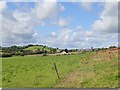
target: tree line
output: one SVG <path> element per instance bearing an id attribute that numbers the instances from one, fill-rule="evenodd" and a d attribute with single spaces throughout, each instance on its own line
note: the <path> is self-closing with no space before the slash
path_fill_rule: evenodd
<path id="1" fill-rule="evenodd" d="M 14 46 L 16 45 L 9 47 L 1 47 L 0 45 L 0 53 L 1 51 L 0 56 L 4 57 L 19 56 L 29 55 L 38 54 L 43 54 L 43 56 L 47 56 L 45 55 L 50 54 L 60 53 L 64 51 L 67 53 L 72 52 L 77 52 L 80 50 L 76 49 L 69 49 L 71 50 L 66 49 L 62 49 L 49 47 L 42 45 L 35 45 L 29 44 L 31 45 L 21 46 Z M 27 50 L 27 48 L 31 47 L 35 47 L 33 46 L 39 46 L 43 48 L 38 48 L 35 50 Z M 97 50 L 103 50 L 108 49 L 108 48 L 97 48 Z M 109 48 L 116 48 L 116 46 L 110 46 Z M 94 49 L 95 48 L 91 47 L 92 51 L 94 51 Z M 47 51 L 46 49 L 47 47 Z"/>
<path id="2" fill-rule="evenodd" d="M 2 52 L 1 56 L 4 57 L 18 56 L 30 55 L 35 54 L 44 54 L 44 55 L 49 53 L 50 54 L 56 53 L 58 48 L 49 48 L 48 50 L 44 49 L 46 48 L 46 46 L 40 45 L 30 45 L 32 44 L 25 46 L 14 46 L 16 45 L 9 47 L 1 47 L 0 51 Z M 26 49 L 33 46 L 40 46 L 43 48 L 41 49 L 38 48 L 37 50 L 28 50 Z"/>

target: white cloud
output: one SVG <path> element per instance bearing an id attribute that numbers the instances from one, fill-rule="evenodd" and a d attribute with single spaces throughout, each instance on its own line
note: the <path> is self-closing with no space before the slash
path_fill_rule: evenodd
<path id="1" fill-rule="evenodd" d="M 69 0 L 69 2 L 119 2 L 119 0 Z M 67 0 L 64 0 L 65 3 Z"/>
<path id="2" fill-rule="evenodd" d="M 57 3 L 56 0 L 52 0 L 56 2 L 50 2 L 51 3 L 45 2 L 40 2 L 36 4 L 35 8 L 30 9 L 30 11 L 22 10 L 24 11 L 18 10 L 12 11 L 12 12 L 8 10 L 4 10 L 0 19 L 1 19 L 1 20 L 0 24 L 1 23 L 3 27 L 2 28 L 2 45 L 8 45 L 6 46 L 17 44 L 15 45 L 19 44 L 21 45 L 25 44 L 34 43 L 38 42 L 35 40 L 37 40 L 36 38 L 38 37 L 38 33 L 35 32 L 34 27 L 38 25 L 44 26 L 45 24 L 45 19 L 52 19 L 56 17 L 58 13 L 64 10 L 64 6 L 63 6 L 59 3 Z M 55 37 L 55 33 L 51 33 L 53 34 L 51 35 Z"/>
<path id="3" fill-rule="evenodd" d="M 80 25 L 79 25 L 75 27 L 77 28 L 75 29 L 79 30 L 82 30 L 84 28 Z"/>
<path id="4" fill-rule="evenodd" d="M 92 7 L 93 2 L 80 2 L 81 6 L 87 10 L 88 11 L 89 11 L 93 8 Z"/>
<path id="5" fill-rule="evenodd" d="M 0 10 L 4 10 L 7 6 L 5 1 L 0 1 Z"/>
<path id="6" fill-rule="evenodd" d="M 62 2 L 118 2 L 120 0 L 1 0 L 1 1 L 14 2 L 44 2 L 42 1 L 47 2 L 53 2 L 57 1 Z"/>
<path id="7" fill-rule="evenodd" d="M 56 38 L 57 37 L 57 33 L 56 32 L 52 32 L 51 35 L 51 37 Z"/>
<path id="8" fill-rule="evenodd" d="M 71 44 L 69 42 L 71 41 L 70 36 L 72 34 L 72 30 L 66 28 L 62 28 L 64 29 L 61 29 L 59 33 L 53 32 L 49 35 L 51 36 L 46 37 L 48 38 L 43 39 L 43 43 L 49 46 L 57 47 L 57 46 L 61 48 L 65 47 L 67 45 L 69 44 L 67 43 Z"/>
<path id="9" fill-rule="evenodd" d="M 33 10 L 33 14 L 37 16 L 37 18 L 42 19 L 51 18 L 49 19 L 54 18 L 55 18 L 59 12 L 64 11 L 64 6 L 63 6 L 59 3 L 55 2 L 56 0 L 53 2 L 48 2 L 50 3 L 46 2 L 38 2 L 37 1 L 36 6 Z"/>
<path id="10" fill-rule="evenodd" d="M 18 44 L 22 44 L 35 43 L 36 41 L 35 39 L 37 35 L 38 34 L 34 32 L 33 27 L 33 26 L 30 22 L 30 16 L 29 18 L 25 18 L 29 16 L 28 15 L 26 12 L 26 14 L 18 11 L 14 11 L 13 13 L 4 11 L 2 17 L 3 15 L 2 20 L 2 45 L 7 45 L 7 46 L 15 44 L 17 45 Z"/>
<path id="11" fill-rule="evenodd" d="M 88 32 L 88 31 L 81 30 L 77 31 L 79 30 L 73 30 L 68 28 L 64 28 L 62 29 L 61 29 L 59 33 L 53 32 L 50 34 L 50 36 L 44 39 L 43 38 L 43 43 L 49 46 L 57 47 L 62 48 L 86 48 L 90 47 L 91 44 L 93 44 L 92 39 L 90 39 L 91 37 L 88 36 L 88 37 L 87 36 Z M 86 38 L 88 38 L 92 41 L 88 41 Z"/>
<path id="12" fill-rule="evenodd" d="M 60 27 L 65 27 L 69 25 L 70 20 L 62 18 L 61 19 L 60 18 L 58 22 Z"/>
<path id="13" fill-rule="evenodd" d="M 105 33 L 118 33 L 118 3 L 112 2 L 114 3 L 110 3 L 106 2 L 105 7 L 102 13 L 101 14 L 100 19 L 96 20 L 92 26 L 92 29 L 95 31 Z"/>
<path id="14" fill-rule="evenodd" d="M 86 35 L 84 36 L 89 37 L 94 37 L 97 36 L 93 33 L 95 32 L 90 31 L 86 31 Z"/>
<path id="15" fill-rule="evenodd" d="M 17 10 L 15 12 L 14 10 L 13 16 L 17 21 L 22 22 L 27 21 L 31 19 L 31 15 L 30 17 L 29 13 L 21 12 Z"/>
<path id="16" fill-rule="evenodd" d="M 59 33 L 53 32 L 52 31 L 51 35 L 44 39 L 43 40 L 44 42 L 43 43 L 49 46 L 57 47 L 62 48 L 83 48 L 98 47 L 107 47 L 112 45 L 116 45 L 116 44 L 118 41 L 118 36 L 117 32 L 116 34 L 100 34 L 99 32 L 95 32 L 91 30 L 87 30 L 81 29 L 77 30 L 77 29 L 75 30 L 74 28 L 74 30 L 66 28 L 62 28 L 64 29 L 61 29 Z"/>
<path id="17" fill-rule="evenodd" d="M 79 6 L 79 7 L 83 7 L 85 10 L 90 11 L 94 8 L 92 7 L 94 3 L 99 2 L 104 2 L 101 0 L 102 1 L 94 0 L 88 0 L 90 1 L 86 0 L 79 0 L 81 1 L 77 0 L 76 1 Z"/>
<path id="18" fill-rule="evenodd" d="M 3 41 L 1 42 L 5 45 L 21 44 L 35 43 L 38 35 L 39 34 L 35 32 L 34 27 L 34 26 L 39 25 L 46 25 L 45 21 L 47 20 L 45 19 L 51 19 L 51 21 L 57 20 L 56 22 L 62 29 L 58 31 L 60 32 L 52 31 L 49 36 L 45 36 L 44 38 L 39 38 L 40 42 L 41 45 L 41 43 L 51 46 L 63 48 L 78 48 L 103 47 L 111 45 L 116 45 L 118 37 L 117 36 L 117 19 L 118 21 L 117 15 L 118 11 L 116 5 L 116 3 L 107 3 L 106 2 L 105 7 L 100 16 L 100 19 L 96 20 L 92 25 L 92 30 L 86 30 L 80 25 L 72 29 L 67 28 L 66 26 L 68 26 L 70 22 L 71 21 L 67 18 L 59 18 L 61 19 L 56 18 L 59 13 L 59 12 L 64 11 L 64 6 L 59 3 L 56 3 L 56 0 L 53 2 L 49 2 L 51 3 L 45 2 L 37 2 L 36 7 L 31 9 L 33 10 L 32 11 L 26 12 L 22 12 L 17 10 L 13 12 L 9 12 L 7 11 L 3 12 L 3 22 L 2 39 Z M 88 6 L 84 5 L 86 7 L 88 7 L 86 9 L 90 10 L 91 6 L 91 5 L 88 4 Z"/>

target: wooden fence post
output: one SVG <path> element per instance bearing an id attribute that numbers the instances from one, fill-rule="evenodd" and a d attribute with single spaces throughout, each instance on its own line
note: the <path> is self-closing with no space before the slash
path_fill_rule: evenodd
<path id="1" fill-rule="evenodd" d="M 109 55 L 111 61 L 111 54 L 109 50 Z"/>
<path id="2" fill-rule="evenodd" d="M 55 63 L 54 64 L 54 68 L 55 66 L 56 73 L 58 77 L 58 79 L 60 79 L 58 71 Z"/>

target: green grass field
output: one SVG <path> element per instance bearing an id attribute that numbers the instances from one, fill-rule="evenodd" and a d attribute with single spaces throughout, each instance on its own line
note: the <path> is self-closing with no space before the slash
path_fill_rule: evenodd
<path id="1" fill-rule="evenodd" d="M 52 56 L 26 56 L 22 57 L 22 56 L 17 57 L 3 58 L 2 63 L 2 70 L 3 68 L 2 77 L 2 87 L 7 88 L 114 88 L 118 87 L 118 69 L 117 58 L 116 53 L 112 53 L 112 59 L 111 57 L 109 61 L 109 55 L 100 53 L 96 54 L 95 52 L 86 52 L 88 53 L 74 55 L 70 55 Z M 60 79 L 58 79 L 54 68 L 54 64 L 55 62 L 58 69 L 60 77 Z"/>
<path id="2" fill-rule="evenodd" d="M 0 58 L 0 87 L 2 87 L 2 67 L 1 69 L 2 65 L 2 58 Z"/>

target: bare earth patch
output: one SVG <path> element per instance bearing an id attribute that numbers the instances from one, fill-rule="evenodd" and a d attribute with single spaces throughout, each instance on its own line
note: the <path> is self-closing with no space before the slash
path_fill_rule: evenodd
<path id="1" fill-rule="evenodd" d="M 66 76 L 64 80 L 56 85 L 55 88 L 82 88 L 83 86 L 83 84 L 84 80 L 95 76 L 95 73 L 93 72 L 82 72 L 78 70 L 74 72 L 73 72 Z"/>

